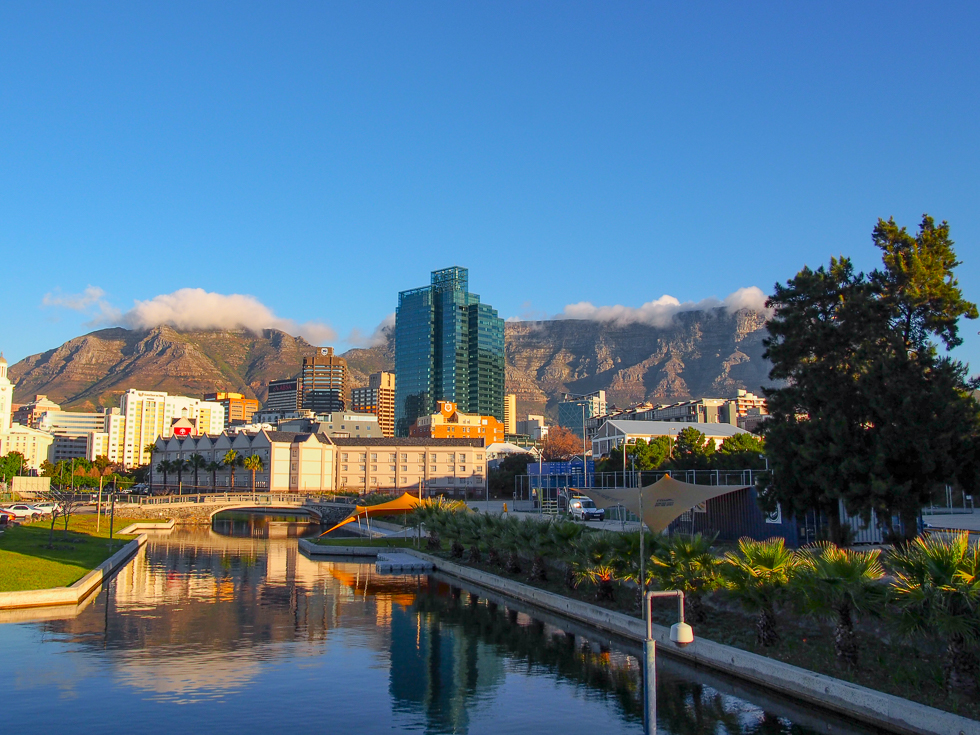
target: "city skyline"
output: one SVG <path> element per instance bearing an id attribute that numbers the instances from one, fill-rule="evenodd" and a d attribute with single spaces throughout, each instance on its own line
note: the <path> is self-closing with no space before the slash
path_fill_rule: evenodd
<path id="1" fill-rule="evenodd" d="M 924 212 L 949 221 L 962 265 L 956 270 L 966 298 L 980 302 L 980 215 L 976 211 L 980 151 L 975 140 L 980 62 L 974 50 L 980 10 L 971 6 L 924 7 L 914 4 L 802 7 L 762 2 L 751 7 L 500 5 L 493 6 L 353 7 L 291 3 L 278 8 L 176 4 L 163 8 L 110 5 L 58 9 L 10 3 L 0 8 L 0 121 L 6 133 L 0 145 L 0 243 L 8 273 L 4 288 L 17 317 L 5 319 L 0 345 L 11 364 L 104 325 L 136 325 L 201 313 L 239 315 L 343 350 L 366 342 L 394 311 L 396 292 L 449 261 L 468 264 L 475 288 L 505 317 L 651 318 L 677 308 L 664 294 L 682 303 L 771 293 L 774 284 L 844 253 L 866 272 L 881 262 L 870 235 L 879 216 L 914 230 Z M 963 345 L 951 353 L 980 372 L 980 325 L 962 324 Z"/>

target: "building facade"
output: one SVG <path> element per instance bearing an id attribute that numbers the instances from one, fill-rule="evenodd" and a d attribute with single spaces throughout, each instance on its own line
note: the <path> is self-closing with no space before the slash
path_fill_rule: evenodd
<path id="1" fill-rule="evenodd" d="M 38 423 L 42 415 L 47 412 L 60 411 L 61 409 L 60 405 L 48 399 L 46 395 L 35 395 L 34 400 L 26 404 L 21 405 L 12 415 L 12 421 L 31 428 L 39 428 Z"/>
<path id="2" fill-rule="evenodd" d="M 558 405 L 558 424 L 572 431 L 581 439 L 585 439 L 587 435 L 586 424 L 588 419 L 597 416 L 601 416 L 607 413 L 606 395 L 604 390 L 600 390 L 587 394 L 564 394 L 562 401 Z"/>
<path id="3" fill-rule="evenodd" d="M 448 439 L 479 439 L 487 444 L 502 443 L 505 439 L 504 425 L 494 417 L 477 414 L 467 414 L 459 411 L 456 404 L 446 401 L 437 401 L 437 413 L 427 416 L 419 417 L 410 430 L 410 435 L 417 438 Z"/>
<path id="4" fill-rule="evenodd" d="M 12 452 L 18 452 L 24 456 L 24 466 L 31 470 L 39 470 L 42 463 L 48 459 L 54 437 L 50 434 L 13 421 L 13 405 L 12 401 L 14 386 L 8 375 L 8 363 L 0 352 L 0 457 Z"/>
<path id="5" fill-rule="evenodd" d="M 607 420 L 592 439 L 592 456 L 596 458 L 606 455 L 614 448 L 626 443 L 634 443 L 638 439 L 648 440 L 665 435 L 675 441 L 678 434 L 688 428 L 694 428 L 714 442 L 716 448 L 726 439 L 737 434 L 748 433 L 736 426 L 724 423 L 703 423 L 625 420 Z"/>
<path id="6" fill-rule="evenodd" d="M 52 463 L 79 458 L 87 458 L 88 454 L 89 437 L 93 432 L 105 432 L 106 416 L 105 412 L 75 412 L 55 410 L 42 412 L 36 419 L 33 427 L 53 435 L 53 442 L 50 449 L 49 458 Z"/>
<path id="7" fill-rule="evenodd" d="M 332 414 L 319 414 L 309 418 L 299 418 L 280 420 L 277 424 L 277 430 L 284 432 L 309 432 L 323 434 L 332 438 L 336 437 L 347 438 L 353 437 L 376 438 L 384 436 L 377 416 L 372 413 L 336 412 Z"/>
<path id="8" fill-rule="evenodd" d="M 321 493 L 343 491 L 367 492 L 410 490 L 461 496 L 482 494 L 486 486 L 486 453 L 482 440 L 390 438 L 333 438 L 320 434 L 301 432 L 261 431 L 253 434 L 245 432 L 213 436 L 157 438 L 152 456 L 152 466 L 157 468 L 162 460 L 188 459 L 197 453 L 207 461 L 219 463 L 231 449 L 243 457 L 258 455 L 262 462 L 262 469 L 255 472 L 254 487 L 256 491 Z M 213 472 L 200 470 L 197 483 L 203 489 L 212 488 L 217 491 L 250 492 L 253 486 L 252 473 L 244 468 L 224 466 Z M 177 487 L 177 478 L 172 474 L 165 479 L 154 469 L 152 483 Z M 193 476 L 185 469 L 181 481 L 188 485 L 194 483 Z"/>
<path id="9" fill-rule="evenodd" d="M 395 374 L 383 371 L 369 375 L 369 383 L 367 387 L 356 388 L 352 390 L 351 410 L 358 413 L 372 413 L 377 416 L 382 436 L 394 437 L 395 391 Z"/>
<path id="10" fill-rule="evenodd" d="M 320 347 L 313 356 L 304 357 L 302 370 L 298 379 L 298 399 L 301 408 L 320 413 L 329 413 L 345 410 L 348 391 L 348 373 L 346 360 L 334 354 L 333 347 Z"/>
<path id="11" fill-rule="evenodd" d="M 504 417 L 503 421 L 505 428 L 506 434 L 517 434 L 517 413 L 516 394 L 505 394 L 504 403 Z"/>
<path id="12" fill-rule="evenodd" d="M 495 417 L 499 422 L 504 420 L 504 322 L 490 305 L 481 303 L 479 295 L 468 292 L 468 269 L 453 267 L 432 272 L 429 286 L 401 292 L 396 313 L 395 338 L 396 385 L 395 434 L 405 436 L 419 417 L 431 415 L 438 400 L 456 403 L 462 411 Z"/>
<path id="13" fill-rule="evenodd" d="M 246 398 L 243 394 L 232 392 L 217 392 L 204 395 L 204 401 L 218 403 L 225 409 L 225 425 L 250 423 L 252 416 L 259 408 L 259 400 L 252 398 Z"/>
<path id="14" fill-rule="evenodd" d="M 277 380 L 270 381 L 268 385 L 268 392 L 266 400 L 262 407 L 263 411 L 292 412 L 300 409 L 299 397 L 299 381 L 296 377 L 291 379 Z"/>

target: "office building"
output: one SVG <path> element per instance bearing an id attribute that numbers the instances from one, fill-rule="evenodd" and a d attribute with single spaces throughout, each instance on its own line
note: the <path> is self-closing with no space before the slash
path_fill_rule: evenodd
<path id="1" fill-rule="evenodd" d="M 246 424 L 250 422 L 253 414 L 259 409 L 258 399 L 246 398 L 243 394 L 231 392 L 217 392 L 204 395 L 204 401 L 220 403 L 225 408 L 225 419 L 226 425 Z"/>
<path id="2" fill-rule="evenodd" d="M 276 429 L 285 432 L 308 432 L 322 434 L 330 437 L 349 438 L 378 438 L 384 436 L 380 426 L 378 416 L 372 413 L 336 412 L 332 414 L 318 414 L 313 417 L 307 417 L 279 420 Z"/>
<path id="3" fill-rule="evenodd" d="M 564 394 L 562 400 L 558 405 L 558 424 L 570 430 L 582 439 L 586 439 L 586 423 L 589 418 L 606 414 L 607 410 L 606 394 L 604 390 L 600 390 L 587 394 Z"/>
<path id="4" fill-rule="evenodd" d="M 493 416 L 485 416 L 478 414 L 467 414 L 459 411 L 456 404 L 446 401 L 437 401 L 437 413 L 427 416 L 419 417 L 410 430 L 410 436 L 419 438 L 482 439 L 487 445 L 503 442 L 505 438 L 504 425 Z"/>
<path id="5" fill-rule="evenodd" d="M 517 434 L 516 401 L 516 394 L 505 394 L 504 401 L 504 417 L 503 422 L 505 426 L 505 430 L 507 434 Z"/>
<path id="6" fill-rule="evenodd" d="M 174 435 L 174 427 L 179 428 L 179 433 L 190 436 L 217 435 L 225 428 L 224 407 L 219 403 L 180 396 L 170 396 L 165 392 L 130 389 L 121 396 L 120 407 L 106 412 L 104 432 L 90 432 L 87 450 L 90 460 L 102 455 L 128 469 L 150 462 L 150 453 L 146 448 L 159 437 L 168 438 Z"/>
<path id="7" fill-rule="evenodd" d="M 313 356 L 304 357 L 302 370 L 298 378 L 298 399 L 300 407 L 318 413 L 329 413 L 345 410 L 348 391 L 348 377 L 346 360 L 334 354 L 333 347 L 320 347 Z"/>
<path id="8" fill-rule="evenodd" d="M 299 397 L 299 382 L 297 378 L 270 381 L 268 385 L 268 394 L 265 402 L 262 407 L 264 411 L 271 411 L 292 412 L 300 409 Z"/>
<path id="9" fill-rule="evenodd" d="M 396 314 L 395 337 L 396 387 L 395 434 L 406 437 L 418 418 L 433 415 L 438 400 L 452 402 L 463 412 L 495 417 L 501 423 L 504 418 L 504 323 L 491 306 L 481 303 L 479 296 L 468 291 L 468 272 L 466 268 L 454 267 L 432 272 L 430 286 L 400 292 Z"/>
<path id="10" fill-rule="evenodd" d="M 43 412 L 36 418 L 34 428 L 53 435 L 53 442 L 49 451 L 49 458 L 52 463 L 77 458 L 87 458 L 90 433 L 105 431 L 106 412 L 74 412 L 54 410 Z"/>
<path id="11" fill-rule="evenodd" d="M 60 405 L 49 400 L 46 395 L 35 395 L 34 400 L 17 408 L 17 410 L 13 412 L 12 421 L 31 428 L 38 428 L 38 422 L 43 413 L 54 411 L 61 411 Z"/>
<path id="12" fill-rule="evenodd" d="M 543 415 L 539 415 L 529 414 L 526 420 L 516 421 L 516 434 L 529 437 L 531 440 L 536 442 L 541 441 L 548 435 L 549 428 Z"/>
<path id="13" fill-rule="evenodd" d="M 383 436 L 394 437 L 395 389 L 395 374 L 387 372 L 378 372 L 369 376 L 369 383 L 367 387 L 356 388 L 352 390 L 351 411 L 359 413 L 373 413 L 378 417 L 379 425 Z"/>

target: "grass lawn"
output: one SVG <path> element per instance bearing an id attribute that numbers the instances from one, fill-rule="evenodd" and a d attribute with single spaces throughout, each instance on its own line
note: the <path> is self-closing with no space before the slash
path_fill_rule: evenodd
<path id="1" fill-rule="evenodd" d="M 920 641 L 913 643 L 897 636 L 880 621 L 862 619 L 856 627 L 861 644 L 858 672 L 852 673 L 838 666 L 834 652 L 834 632 L 832 624 L 797 615 L 788 609 L 777 612 L 777 628 L 782 642 L 771 648 L 763 648 L 756 643 L 755 617 L 747 613 L 722 591 L 705 600 L 708 620 L 701 624 L 693 624 L 695 636 L 728 645 L 954 713 L 973 719 L 980 719 L 980 703 L 960 694 L 945 693 L 942 665 L 942 648 Z M 456 563 L 640 618 L 636 589 L 616 584 L 614 601 L 596 601 L 596 588 L 586 582 L 571 590 L 564 584 L 561 572 L 549 566 L 549 579 L 545 582 L 529 580 L 530 562 L 525 559 L 522 573 L 514 574 L 485 562 L 474 563 L 450 557 L 447 541 L 443 541 L 443 550 L 433 553 L 423 542 L 422 551 L 432 553 Z M 655 602 L 653 620 L 668 627 L 676 622 L 676 601 Z"/>
<path id="2" fill-rule="evenodd" d="M 7 528 L 0 537 L 0 591 L 17 591 L 69 586 L 80 579 L 131 540 L 133 536 L 119 536 L 117 530 L 141 519 L 116 519 L 112 549 L 108 542 L 108 519 L 103 519 L 100 531 L 96 531 L 96 515 L 73 515 L 70 519 L 67 538 L 60 518 L 56 523 L 53 541 L 49 549 L 50 520 Z"/>
<path id="3" fill-rule="evenodd" d="M 317 545 L 332 546 L 371 547 L 385 548 L 390 547 L 404 548 L 413 546 L 413 539 L 409 538 L 396 538 L 392 539 L 382 538 L 375 539 L 363 538 L 335 538 L 331 539 L 319 538 L 314 541 Z"/>

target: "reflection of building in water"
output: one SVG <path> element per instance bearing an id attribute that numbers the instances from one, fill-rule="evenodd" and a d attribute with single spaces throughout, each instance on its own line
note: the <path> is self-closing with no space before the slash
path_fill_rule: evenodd
<path id="1" fill-rule="evenodd" d="M 390 691 L 395 709 L 423 713 L 429 725 L 439 730 L 462 731 L 468 727 L 467 705 L 470 700 L 501 684 L 504 679 L 503 659 L 475 635 L 465 632 L 462 626 L 443 624 L 437 615 L 420 613 L 414 609 L 394 608 L 391 617 L 391 638 Z"/>

